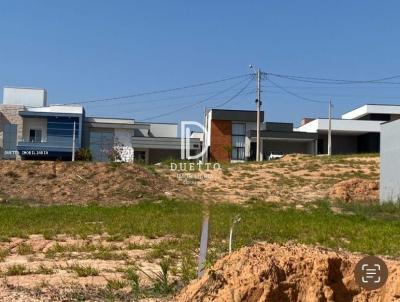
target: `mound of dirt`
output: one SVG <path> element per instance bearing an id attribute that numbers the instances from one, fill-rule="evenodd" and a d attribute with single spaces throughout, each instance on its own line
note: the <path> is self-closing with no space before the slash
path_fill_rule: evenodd
<path id="1" fill-rule="evenodd" d="M 365 201 L 370 202 L 379 200 L 379 182 L 374 180 L 367 180 L 356 178 L 351 179 L 347 180 L 337 183 L 330 189 L 328 194 L 330 198 L 339 200 L 350 201 Z"/>
<path id="2" fill-rule="evenodd" d="M 305 158 L 309 158 L 312 156 L 304 154 L 292 153 L 294 154 L 287 154 L 283 156 L 280 160 L 286 162 L 290 162 L 300 160 Z"/>
<path id="3" fill-rule="evenodd" d="M 270 301 L 274 302 L 327 301 L 398 301 L 400 297 L 400 262 L 386 260 L 389 270 L 389 278 L 386 283 L 381 289 L 368 292 L 357 285 L 353 275 L 354 268 L 360 257 L 352 255 L 298 245 L 258 244 L 252 247 L 246 247 L 219 260 L 210 270 L 206 271 L 202 278 L 193 282 L 178 295 L 174 300 L 179 302 L 200 301 Z"/>
<path id="4" fill-rule="evenodd" d="M 102 203 L 117 202 L 130 202 L 144 198 L 164 195 L 167 191 L 171 197 L 175 194 L 170 188 L 178 189 L 171 178 L 166 177 L 149 168 L 134 164 L 123 163 L 123 164 L 73 162 L 25 161 L 0 161 L 0 201 L 5 202 L 10 199 L 32 200 L 36 202 L 53 203 L 77 203 L 98 202 Z"/>

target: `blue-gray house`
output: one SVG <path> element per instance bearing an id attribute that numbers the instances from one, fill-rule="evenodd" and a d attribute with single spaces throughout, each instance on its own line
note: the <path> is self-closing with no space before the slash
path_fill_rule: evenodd
<path id="1" fill-rule="evenodd" d="M 75 128 L 75 150 L 81 148 L 82 126 L 84 115 L 84 110 L 82 106 L 52 105 L 54 106 L 25 108 L 18 113 L 23 118 L 22 137 L 17 143 L 17 149 L 22 159 L 70 159 L 72 155 L 73 136 Z"/>

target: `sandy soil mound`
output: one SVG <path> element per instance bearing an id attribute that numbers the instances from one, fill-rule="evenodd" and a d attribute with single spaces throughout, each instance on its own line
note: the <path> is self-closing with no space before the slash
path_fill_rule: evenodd
<path id="1" fill-rule="evenodd" d="M 289 162 L 295 161 L 308 158 L 312 157 L 309 155 L 295 153 L 291 154 L 287 154 L 283 156 L 280 160 L 280 161 Z"/>
<path id="2" fill-rule="evenodd" d="M 134 164 L 89 163 L 79 162 L 74 163 L 68 162 L 13 161 L 0 161 L 0 201 L 4 202 L 10 199 L 21 199 L 47 203 L 94 202 L 108 203 L 113 202 L 129 202 L 148 197 L 163 195 L 168 192 L 171 197 L 174 193 L 170 191 L 178 188 L 170 181 L 174 181 L 146 167 Z"/>
<path id="3" fill-rule="evenodd" d="M 353 178 L 348 180 L 342 181 L 336 184 L 330 189 L 329 193 L 329 197 L 333 199 L 338 199 L 346 201 L 377 201 L 379 198 L 379 182 L 374 180 L 366 180 L 357 178 Z"/>
<path id="4" fill-rule="evenodd" d="M 386 261 L 389 268 L 389 278 L 385 286 L 378 290 L 369 292 L 362 289 L 355 282 L 353 276 L 353 270 L 360 257 L 326 250 L 297 245 L 258 244 L 252 247 L 247 247 L 240 250 L 219 260 L 211 269 L 207 271 L 201 279 L 192 283 L 177 296 L 174 301 L 186 302 L 193 301 L 257 301 L 290 302 L 295 301 L 299 302 L 328 301 L 400 301 L 400 262 Z"/>

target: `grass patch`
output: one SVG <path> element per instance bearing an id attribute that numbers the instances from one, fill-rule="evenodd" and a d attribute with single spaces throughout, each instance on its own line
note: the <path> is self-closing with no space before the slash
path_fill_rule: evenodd
<path id="1" fill-rule="evenodd" d="M 400 256 L 400 208 L 398 204 L 379 205 L 339 204 L 343 209 L 342 213 L 333 213 L 328 202 L 321 202 L 300 210 L 293 207 L 283 207 L 276 204 L 263 203 L 254 200 L 244 205 L 220 203 L 209 205 L 210 217 L 210 244 L 220 251 L 226 251 L 227 247 L 226 240 L 232 218 L 239 214 L 242 220 L 235 230 L 235 248 L 258 241 L 285 242 L 291 240 L 308 244 L 317 244 L 333 248 L 344 248 L 348 250 L 372 254 Z M 175 200 L 163 200 L 153 202 L 141 202 L 137 205 L 104 207 L 98 205 L 80 206 L 64 205 L 40 207 L 14 206 L 0 205 L 0 220 L 2 224 L 0 235 L 8 237 L 41 233 L 52 228 L 59 234 L 76 235 L 86 235 L 107 233 L 125 237 L 132 235 L 144 235 L 152 239 L 168 235 L 177 239 L 162 242 L 151 247 L 150 257 L 157 258 L 168 256 L 172 259 L 193 252 L 198 248 L 202 217 L 202 204 Z M 96 254 L 105 259 L 114 257 L 113 249 L 96 245 L 72 246 L 64 246 L 57 244 L 48 251 L 47 255 L 51 256 L 70 251 L 82 251 Z M 85 223 L 92 221 L 102 221 L 102 224 Z"/>
<path id="2" fill-rule="evenodd" d="M 68 270 L 77 273 L 78 277 L 99 276 L 99 271 L 96 269 L 88 265 L 73 264 L 68 267 Z"/>
<path id="3" fill-rule="evenodd" d="M 13 276 L 24 275 L 29 274 L 29 272 L 26 267 L 25 265 L 19 264 L 13 264 L 15 265 L 8 266 L 6 271 L 6 275 L 9 276 Z"/>
<path id="4" fill-rule="evenodd" d="M 41 264 L 37 269 L 35 272 L 37 273 L 35 274 L 42 274 L 49 275 L 54 274 L 54 272 L 53 268 L 45 266 L 46 265 Z"/>
<path id="5" fill-rule="evenodd" d="M 105 260 L 124 260 L 128 258 L 128 255 L 125 253 L 118 253 L 107 251 L 99 251 L 91 254 L 91 258 Z"/>
<path id="6" fill-rule="evenodd" d="M 0 262 L 4 261 L 5 259 L 9 254 L 9 250 L 7 249 L 0 249 Z"/>
<path id="7" fill-rule="evenodd" d="M 29 255 L 34 253 L 33 249 L 31 245 L 26 243 L 22 243 L 18 246 L 17 250 L 18 254 L 23 255 Z"/>

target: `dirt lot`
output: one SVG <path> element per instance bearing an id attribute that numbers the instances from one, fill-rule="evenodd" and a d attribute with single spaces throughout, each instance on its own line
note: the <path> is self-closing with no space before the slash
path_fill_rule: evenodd
<path id="1" fill-rule="evenodd" d="M 57 162 L 23 161 L 0 161 L 0 199 L 15 199 L 33 201 L 41 203 L 86 203 L 90 202 L 109 203 L 121 203 L 132 202 L 146 198 L 152 198 L 166 194 L 173 196 L 177 189 L 174 179 L 167 178 L 160 174 L 151 166 L 147 167 L 138 165 L 113 163 Z"/>
<path id="2" fill-rule="evenodd" d="M 4 242 L 0 243 L 2 262 L 0 262 L 0 271 L 3 277 L 0 283 L 0 301 L 64 301 L 87 300 L 85 301 L 111 299 L 126 301 L 131 301 L 134 297 L 131 292 L 135 287 L 143 289 L 151 287 L 158 274 L 161 274 L 160 260 L 155 259 L 152 255 L 152 248 L 163 243 L 167 243 L 174 239 L 168 237 L 151 239 L 141 236 L 130 236 L 120 241 L 113 241 L 111 237 L 106 235 L 95 235 L 84 239 L 61 235 L 54 239 L 46 239 L 41 235 L 30 235 L 28 239 L 11 238 L 10 242 Z M 175 279 L 171 274 L 168 278 L 170 283 Z M 154 295 L 163 293 L 160 289 L 160 293 L 154 291 Z"/>
<path id="3" fill-rule="evenodd" d="M 303 203 L 326 197 L 345 200 L 372 200 L 378 198 L 379 157 L 375 155 L 320 157 L 291 155 L 276 161 L 257 163 L 250 163 L 222 166 L 222 169 L 184 173 L 177 171 L 171 171 L 168 164 L 157 166 L 145 166 L 129 164 L 42 162 L 30 162 L 0 161 L 0 200 L 12 199 L 29 200 L 46 203 L 85 203 L 89 202 L 112 203 L 118 202 L 129 203 L 157 196 L 176 197 L 186 199 L 211 201 L 246 202 L 253 199 L 271 202 Z M 346 183 L 334 186 L 339 183 L 350 179 L 350 186 Z"/>
<path id="4" fill-rule="evenodd" d="M 205 199 L 210 199 L 215 201 L 244 202 L 254 199 L 272 202 L 289 203 L 304 203 L 327 197 L 348 200 L 378 200 L 378 193 L 377 182 L 379 178 L 379 157 L 375 155 L 353 156 L 335 156 L 331 158 L 323 156 L 317 157 L 294 155 L 289 155 L 279 160 L 267 162 L 232 165 L 225 167 L 220 171 L 201 172 L 209 175 L 209 177 L 198 182 L 197 188 L 204 195 Z M 340 195 L 331 192 L 335 184 L 351 179 L 356 180 L 355 189 L 342 184 L 337 185 L 345 191 Z M 356 181 L 362 179 L 361 185 Z M 360 185 L 361 189 L 357 190 Z"/>

